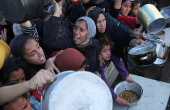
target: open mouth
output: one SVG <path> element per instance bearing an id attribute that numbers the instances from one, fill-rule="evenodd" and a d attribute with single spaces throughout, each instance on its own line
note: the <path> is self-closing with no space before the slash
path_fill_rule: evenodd
<path id="1" fill-rule="evenodd" d="M 76 42 L 80 41 L 80 38 L 79 38 L 75 36 L 74 39 L 75 43 Z"/>
<path id="2" fill-rule="evenodd" d="M 41 62 L 45 61 L 45 56 L 43 55 L 40 59 L 40 61 L 43 61 Z"/>

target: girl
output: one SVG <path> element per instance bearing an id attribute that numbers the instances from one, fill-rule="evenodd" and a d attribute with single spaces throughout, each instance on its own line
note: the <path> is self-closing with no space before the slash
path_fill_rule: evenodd
<path id="1" fill-rule="evenodd" d="M 101 67 L 102 72 L 102 76 L 101 74 L 103 80 L 104 80 L 109 87 L 109 90 L 110 88 L 112 94 L 113 100 L 116 100 L 120 105 L 124 106 L 128 106 L 128 103 L 124 100 L 118 97 L 117 94 L 115 94 L 113 90 L 109 85 L 106 80 L 106 78 L 104 74 L 104 69 L 107 63 L 111 60 L 114 64 L 116 68 L 120 74 L 123 80 L 126 80 L 128 82 L 134 82 L 134 80 L 130 77 L 128 75 L 128 71 L 126 70 L 122 61 L 119 57 L 115 57 L 112 53 L 111 55 L 111 49 L 113 49 L 113 43 L 109 38 L 108 36 L 100 36 L 98 40 L 99 41 L 99 45 L 100 53 L 101 56 L 104 61 L 104 62 Z"/>
<path id="2" fill-rule="evenodd" d="M 137 15 L 140 9 L 140 2 L 133 2 L 132 5 L 129 15 L 132 17 L 137 17 Z"/>

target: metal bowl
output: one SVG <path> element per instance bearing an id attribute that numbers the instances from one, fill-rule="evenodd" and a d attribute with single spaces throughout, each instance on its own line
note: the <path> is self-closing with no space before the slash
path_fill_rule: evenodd
<path id="1" fill-rule="evenodd" d="M 133 103 L 129 103 L 129 106 L 132 106 L 137 105 L 137 104 L 141 98 L 143 94 L 143 90 L 141 86 L 137 83 L 136 82 L 132 83 L 126 82 L 128 81 L 124 81 L 119 83 L 115 86 L 114 91 L 118 96 L 122 91 L 127 90 L 131 90 L 137 93 L 139 97 L 139 100 L 138 101 Z"/>
<path id="2" fill-rule="evenodd" d="M 146 43 L 148 44 L 144 44 L 144 46 L 137 46 L 129 50 L 128 54 L 132 57 L 136 65 L 140 65 L 139 66 L 152 64 L 156 59 L 157 58 L 156 47 L 157 47 L 156 44 L 152 43 Z"/>
<path id="3" fill-rule="evenodd" d="M 167 24 L 170 20 L 170 6 L 166 7 L 162 9 L 161 9 L 160 13 L 162 14 L 167 21 Z"/>

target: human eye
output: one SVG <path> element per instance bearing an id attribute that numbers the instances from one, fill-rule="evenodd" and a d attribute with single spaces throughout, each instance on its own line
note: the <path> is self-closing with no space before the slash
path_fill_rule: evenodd
<path id="1" fill-rule="evenodd" d="M 26 103 L 23 109 L 26 109 L 28 107 L 28 103 Z"/>
<path id="2" fill-rule="evenodd" d="M 76 30 L 79 28 L 76 26 L 73 28 Z"/>
<path id="3" fill-rule="evenodd" d="M 81 28 L 80 30 L 83 32 L 85 30 Z"/>
<path id="4" fill-rule="evenodd" d="M 35 55 L 34 52 L 30 54 L 31 57 Z"/>
<path id="5" fill-rule="evenodd" d="M 25 80 L 25 76 L 20 80 L 24 81 Z"/>

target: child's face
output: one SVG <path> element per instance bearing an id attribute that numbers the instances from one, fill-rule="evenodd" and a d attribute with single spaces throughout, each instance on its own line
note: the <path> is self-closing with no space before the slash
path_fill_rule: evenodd
<path id="1" fill-rule="evenodd" d="M 135 15 L 136 17 L 138 13 L 140 8 L 140 3 L 136 4 L 135 4 L 131 10 L 131 14 Z"/>
<path id="2" fill-rule="evenodd" d="M 19 98 L 18 98 L 10 102 L 9 104 L 5 105 L 4 110 L 32 110 L 30 103 L 29 104 L 28 100 L 24 99 L 26 98 L 21 97 Z"/>
<path id="3" fill-rule="evenodd" d="M 131 3 L 123 3 L 121 7 L 121 13 L 123 16 L 127 16 L 131 9 Z"/>
<path id="4" fill-rule="evenodd" d="M 111 53 L 111 49 L 110 45 L 105 45 L 100 52 L 100 54 L 103 58 L 105 60 L 110 60 Z"/>
<path id="5" fill-rule="evenodd" d="M 24 72 L 22 68 L 18 68 L 20 69 L 17 71 L 10 72 L 8 80 L 8 83 L 13 83 L 11 82 L 20 83 L 25 81 L 25 76 Z"/>

